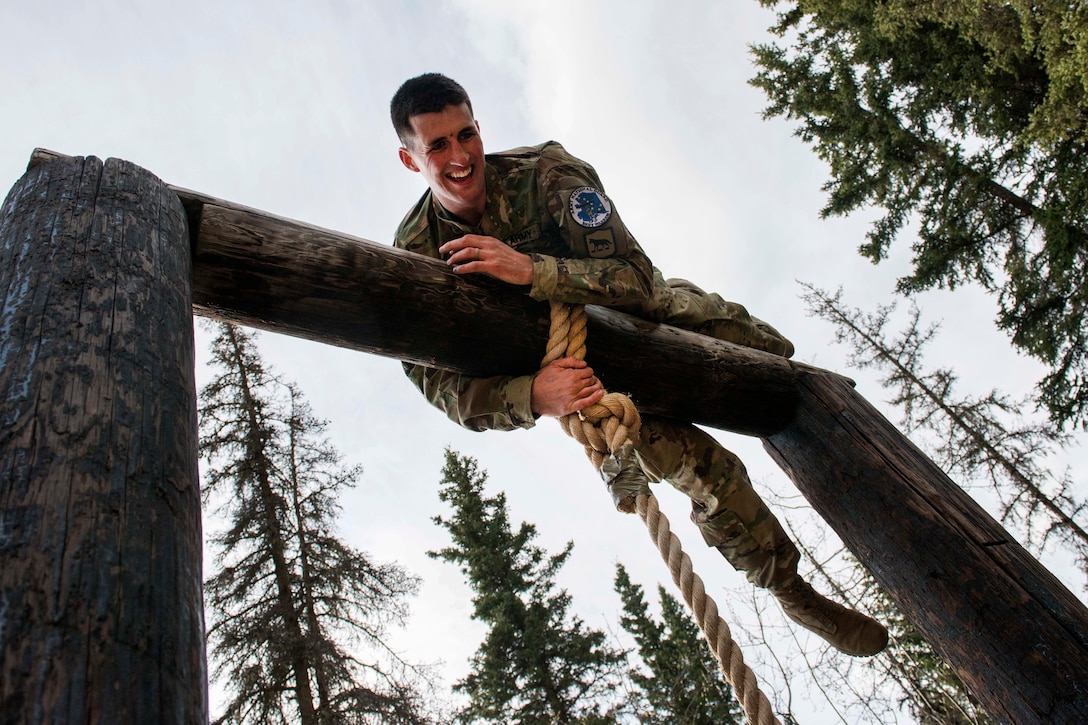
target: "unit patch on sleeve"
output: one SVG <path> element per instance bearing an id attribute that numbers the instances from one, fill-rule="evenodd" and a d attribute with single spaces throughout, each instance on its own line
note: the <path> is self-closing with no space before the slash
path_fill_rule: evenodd
<path id="1" fill-rule="evenodd" d="M 591 228 L 598 227 L 607 222 L 611 215 L 612 210 L 610 202 L 603 192 L 588 186 L 584 186 L 576 189 L 571 193 L 569 201 L 569 210 L 574 220 L 582 227 Z"/>
<path id="2" fill-rule="evenodd" d="M 612 230 L 613 229 L 607 228 L 588 233 L 585 238 L 588 250 L 589 256 L 593 258 L 603 258 L 612 256 L 616 254 L 616 246 Z"/>

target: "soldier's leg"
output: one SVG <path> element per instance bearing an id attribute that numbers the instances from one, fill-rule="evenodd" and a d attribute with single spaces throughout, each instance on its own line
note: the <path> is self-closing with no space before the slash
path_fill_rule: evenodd
<path id="1" fill-rule="evenodd" d="M 752 316 L 743 305 L 726 300 L 716 293 L 708 293 L 690 281 L 677 278 L 664 279 L 660 271 L 655 268 L 654 286 L 651 298 L 632 311 L 638 316 L 786 357 L 792 357 L 794 345 L 769 324 Z"/>
<path id="2" fill-rule="evenodd" d="M 779 523 L 753 488 L 744 466 L 737 456 L 724 448 L 709 435 L 694 426 L 652 416 L 644 416 L 637 450 L 645 472 L 655 481 L 666 480 L 674 487 L 688 495 L 692 502 L 692 519 L 709 545 L 717 547 L 729 562 L 757 586 L 771 588 L 788 583 L 796 574 L 799 552 Z"/>
<path id="3" fill-rule="evenodd" d="M 788 358 L 794 354 L 794 347 L 792 343 L 768 323 L 749 315 L 741 305 L 722 300 L 724 304 L 718 309 L 740 308 L 734 316 L 723 315 L 695 327 L 694 331 L 708 336 L 758 349 Z"/>
<path id="4" fill-rule="evenodd" d="M 736 569 L 743 571 L 752 583 L 767 589 L 776 597 L 788 617 L 847 654 L 869 656 L 884 650 L 888 639 L 887 629 L 871 618 L 829 600 L 816 592 L 798 573 L 799 552 L 777 520 L 754 490 L 742 462 L 705 432 L 693 426 L 651 416 L 644 416 L 637 451 L 644 470 L 651 479 L 668 481 L 692 499 L 692 517 L 708 544 L 715 546 Z"/>
<path id="5" fill-rule="evenodd" d="M 788 358 L 794 354 L 794 346 L 789 340 L 769 324 L 751 315 L 743 305 L 726 300 L 716 293 L 707 293 L 683 279 L 669 279 L 668 283 L 678 297 L 687 296 L 696 301 L 693 306 L 700 309 L 702 319 L 687 328 L 708 336 L 765 351 Z"/>

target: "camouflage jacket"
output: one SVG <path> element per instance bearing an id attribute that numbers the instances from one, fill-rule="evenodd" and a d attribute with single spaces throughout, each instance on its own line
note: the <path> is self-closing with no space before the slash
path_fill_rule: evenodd
<path id="1" fill-rule="evenodd" d="M 401 223 L 395 235 L 395 246 L 435 258 L 442 243 L 472 233 L 494 237 L 531 256 L 533 263 L 533 281 L 527 293 L 535 300 L 555 300 L 577 304 L 598 304 L 637 310 L 649 304 L 656 286 L 662 284 L 662 278 L 623 223 L 604 192 L 598 176 L 590 165 L 570 155 L 555 141 L 532 147 L 525 147 L 486 156 L 486 208 L 479 226 L 464 225 L 433 200 L 429 189 Z M 431 403 L 446 413 L 453 421 L 471 430 L 529 428 L 536 422 L 530 406 L 531 376 L 503 376 L 476 378 L 418 365 L 405 364 L 406 373 Z"/>

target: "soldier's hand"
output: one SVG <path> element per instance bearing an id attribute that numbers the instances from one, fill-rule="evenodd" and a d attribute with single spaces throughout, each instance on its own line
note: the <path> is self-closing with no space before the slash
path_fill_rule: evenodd
<path id="1" fill-rule="evenodd" d="M 533 275 L 533 262 L 529 255 L 519 252 L 496 238 L 470 234 L 443 244 L 439 251 L 446 259 L 446 263 L 458 273 L 484 273 L 510 284 L 521 285 L 528 285 L 532 283 Z"/>
<path id="2" fill-rule="evenodd" d="M 559 417 L 579 411 L 600 401 L 604 394 L 604 388 L 587 363 L 572 357 L 568 357 L 554 361 L 540 370 L 534 378 L 531 389 L 531 406 L 534 414 L 555 417 Z"/>

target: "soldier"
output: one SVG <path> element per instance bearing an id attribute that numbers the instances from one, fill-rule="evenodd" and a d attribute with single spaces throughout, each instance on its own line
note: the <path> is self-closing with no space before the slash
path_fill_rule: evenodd
<path id="1" fill-rule="evenodd" d="M 766 323 L 750 316 L 744 308 L 683 280 L 665 280 L 625 227 L 593 168 L 552 142 L 486 156 L 469 97 L 460 85 L 439 73 L 428 73 L 404 82 L 391 101 L 392 122 L 402 145 L 398 154 L 405 167 L 422 175 L 429 189 L 397 228 L 396 246 L 444 261 L 459 274 L 484 274 L 523 289 L 532 299 L 611 306 L 652 321 L 680 327 L 788 357 L 794 352 L 792 344 Z M 799 551 L 754 490 L 741 460 L 695 426 L 646 414 L 634 458 L 652 481 L 667 480 L 692 499 L 692 519 L 705 539 L 754 584 L 774 593 L 788 617 L 847 654 L 871 657 L 887 645 L 887 631 L 880 623 L 818 595 L 798 574 Z M 531 375 L 478 378 L 407 363 L 406 374 L 428 399 L 457 423 L 472 430 L 531 428 L 539 416 L 562 417 L 600 401 L 605 389 L 585 362 L 565 357 Z"/>

